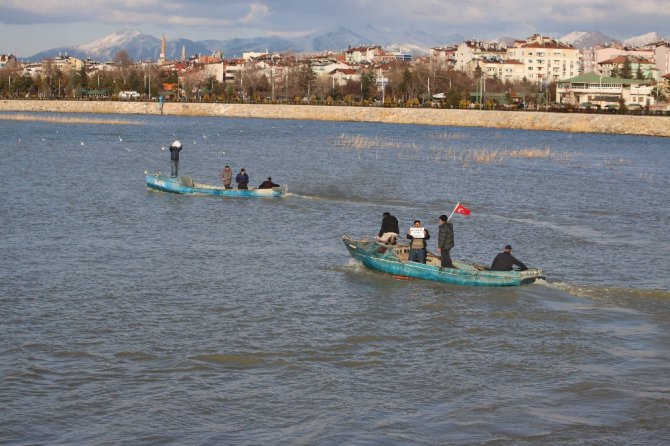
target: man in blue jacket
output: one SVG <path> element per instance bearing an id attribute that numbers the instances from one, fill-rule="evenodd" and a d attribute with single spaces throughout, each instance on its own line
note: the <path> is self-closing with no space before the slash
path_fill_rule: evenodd
<path id="1" fill-rule="evenodd" d="M 244 168 L 236 175 L 236 182 L 238 185 L 238 189 L 248 189 L 249 177 Z"/>

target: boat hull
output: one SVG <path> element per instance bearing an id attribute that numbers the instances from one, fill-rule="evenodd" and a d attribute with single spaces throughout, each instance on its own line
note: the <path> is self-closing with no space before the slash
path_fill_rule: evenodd
<path id="1" fill-rule="evenodd" d="M 161 175 L 146 175 L 146 184 L 149 189 L 178 194 L 199 195 L 207 195 L 227 197 L 263 197 L 267 198 L 282 197 L 287 194 L 287 187 L 283 186 L 267 189 L 226 189 L 221 186 L 212 186 L 193 182 L 191 178 L 187 177 L 173 178 Z"/>
<path id="2" fill-rule="evenodd" d="M 359 261 L 368 268 L 398 277 L 422 279 L 451 284 L 478 286 L 516 286 L 533 283 L 536 279 L 542 277 L 542 270 L 533 268 L 523 271 L 489 271 L 484 265 L 456 260 L 452 261 L 457 268 L 448 268 L 440 269 L 439 264 L 439 258 L 430 253 L 426 264 L 408 261 L 401 258 L 410 251 L 407 245 L 388 246 L 373 241 L 359 240 L 344 236 L 343 241 L 353 258 Z"/>

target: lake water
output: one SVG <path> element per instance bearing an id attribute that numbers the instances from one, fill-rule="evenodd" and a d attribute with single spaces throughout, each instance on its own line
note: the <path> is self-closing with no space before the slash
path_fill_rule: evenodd
<path id="1" fill-rule="evenodd" d="M 667 444 L 670 437 L 670 155 L 668 138 L 372 124 L 179 117 L 98 116 L 129 121 L 133 126 L 1 121 L 0 204 L 0 444 L 126 444 L 383 445 L 554 444 L 589 445 Z M 454 216 L 456 243 L 453 258 L 488 262 L 509 242 L 522 262 L 545 270 L 546 282 L 517 288 L 466 287 L 395 279 L 366 269 L 350 259 L 341 235 L 375 236 L 385 210 L 395 214 L 403 231 L 418 217 L 436 236 L 438 215 L 449 212 L 459 201 L 472 210 L 470 217 Z M 269 175 L 292 192 L 286 199 L 229 199 L 170 195 L 146 190 L 144 172 L 170 172 L 168 145 L 176 138 L 183 142 L 180 171 L 202 182 L 215 183 L 224 164 L 247 169 L 255 186 Z"/>

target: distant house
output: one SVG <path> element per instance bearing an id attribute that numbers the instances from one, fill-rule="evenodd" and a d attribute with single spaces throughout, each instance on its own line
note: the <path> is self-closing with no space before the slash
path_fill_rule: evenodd
<path id="1" fill-rule="evenodd" d="M 382 50 L 380 46 L 371 46 L 369 47 L 363 47 L 349 48 L 346 52 L 346 62 L 350 64 L 371 63 L 375 62 L 379 58 L 385 55 L 384 51 Z"/>
<path id="2" fill-rule="evenodd" d="M 468 40 L 458 45 L 455 52 L 453 53 L 454 63 L 454 68 L 463 71 L 467 71 L 468 67 L 473 68 L 472 61 L 485 60 L 502 60 L 505 58 L 506 50 L 504 45 L 494 42 L 488 42 L 477 40 Z M 445 52 L 445 57 L 452 57 L 451 53 Z"/>
<path id="3" fill-rule="evenodd" d="M 332 78 L 334 85 L 341 86 L 346 85 L 348 81 L 355 81 L 357 82 L 361 80 L 361 74 L 356 70 L 349 68 L 339 68 L 330 72 L 329 75 Z"/>
<path id="4" fill-rule="evenodd" d="M 604 76 L 611 76 L 615 70 L 620 73 L 627 61 L 630 66 L 632 74 L 635 78 L 638 68 L 646 79 L 658 79 L 658 71 L 654 62 L 638 56 L 628 56 L 620 55 L 610 59 L 600 62 L 598 72 Z"/>
<path id="5" fill-rule="evenodd" d="M 0 69 L 6 68 L 13 67 L 17 66 L 17 61 L 15 56 L 11 54 L 0 54 Z"/>
<path id="6" fill-rule="evenodd" d="M 652 93 L 653 87 L 650 80 L 625 79 L 601 76 L 595 73 L 588 73 L 576 77 L 559 81 L 556 88 L 556 99 L 558 103 L 580 106 L 588 105 L 596 107 L 617 106 L 621 100 L 628 106 L 635 104 L 642 106 L 652 106 L 656 103 Z"/>
<path id="7" fill-rule="evenodd" d="M 515 60 L 503 60 L 497 59 L 485 60 L 475 60 L 466 65 L 466 70 L 469 72 L 473 72 L 478 67 L 482 70 L 482 74 L 488 78 L 497 78 L 503 81 L 521 81 L 525 75 L 525 66 L 522 62 Z"/>

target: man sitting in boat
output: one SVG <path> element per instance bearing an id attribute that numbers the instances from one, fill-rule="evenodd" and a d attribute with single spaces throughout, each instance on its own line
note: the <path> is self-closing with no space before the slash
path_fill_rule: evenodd
<path id="1" fill-rule="evenodd" d="M 427 251 L 426 248 L 426 240 L 430 239 L 430 234 L 421 224 L 420 220 L 414 220 L 414 226 L 409 229 L 406 237 L 411 240 L 410 244 L 409 261 L 419 262 L 425 264 Z"/>
<path id="2" fill-rule="evenodd" d="M 273 182 L 271 177 L 269 177 L 257 188 L 260 189 L 270 189 L 274 187 L 280 187 L 280 185 Z"/>
<path id="3" fill-rule="evenodd" d="M 494 271 L 511 271 L 515 265 L 517 266 L 519 271 L 523 271 L 528 269 L 526 265 L 511 255 L 512 247 L 511 245 L 506 245 L 504 251 L 498 254 L 494 259 L 490 269 Z"/>
<path id="4" fill-rule="evenodd" d="M 397 243 L 397 239 L 399 235 L 399 227 L 397 218 L 388 212 L 383 212 L 383 218 L 380 230 L 378 234 L 377 240 L 383 243 L 395 245 Z"/>

